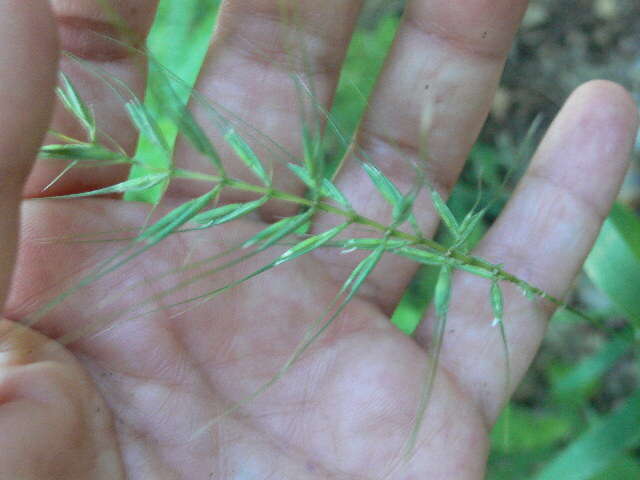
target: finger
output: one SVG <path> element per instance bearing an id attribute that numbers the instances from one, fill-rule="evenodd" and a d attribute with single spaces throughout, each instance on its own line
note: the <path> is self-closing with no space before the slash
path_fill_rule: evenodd
<path id="1" fill-rule="evenodd" d="M 19 325 L 0 319 L 0 479 L 36 480 L 46 478 L 103 479 L 124 479 L 123 467 L 119 458 L 111 419 L 106 406 L 72 356 L 56 343 Z M 24 2 L 32 5 L 37 2 Z"/>
<path id="2" fill-rule="evenodd" d="M 637 112 L 632 98 L 620 87 L 609 82 L 597 81 L 581 87 L 572 95 L 545 137 L 532 163 L 505 210 L 474 254 L 497 264 L 502 264 L 507 271 L 558 298 L 564 296 L 582 265 L 616 196 L 628 165 L 629 154 L 636 138 L 637 126 Z M 494 421 L 505 399 L 505 357 L 499 330 L 491 326 L 493 316 L 487 281 L 462 274 L 455 282 L 452 305 L 442 357 L 443 363 L 471 393 L 482 408 L 489 422 Z M 510 389 L 515 388 L 529 366 L 543 337 L 550 306 L 526 299 L 516 288 L 505 286 L 505 323 L 511 369 Z M 419 339 L 426 341 L 432 320 L 420 328 Z"/>
<path id="3" fill-rule="evenodd" d="M 143 95 L 146 77 L 146 60 L 127 46 L 141 47 L 154 18 L 157 0 L 128 0 L 124 1 L 102 0 L 52 0 L 51 4 L 57 19 L 61 48 L 81 59 L 82 64 L 64 56 L 61 61 L 61 70 L 68 74 L 82 97 L 94 112 L 101 134 L 101 141 L 111 145 L 110 137 L 127 151 L 132 153 L 138 135 L 127 117 L 121 101 L 104 81 L 94 71 L 98 69 L 108 76 L 122 80 L 141 99 Z M 126 177 L 128 170 L 123 166 L 75 170 L 69 172 L 44 193 L 43 189 L 64 169 L 67 163 L 41 160 L 36 165 L 25 190 L 25 196 L 60 195 L 97 188 L 114 183 Z M 64 108 L 61 104 L 57 102 L 52 129 L 86 142 L 86 135 L 76 120 Z M 47 141 L 51 143 L 61 143 L 59 138 L 49 137 Z"/>
<path id="4" fill-rule="evenodd" d="M 296 2 L 276 0 L 229 0 L 224 2 L 220 14 L 218 28 L 198 85 L 197 90 L 220 106 L 224 115 L 238 119 L 238 131 L 251 137 L 251 131 L 243 128 L 241 122 L 245 122 L 271 142 L 250 142 L 258 155 L 272 171 L 276 187 L 296 192 L 304 191 L 303 183 L 296 181 L 282 162 L 298 159 L 302 150 L 302 125 L 299 106 L 299 91 L 293 77 L 303 77 L 306 84 L 315 91 L 315 101 L 325 109 L 329 106 L 337 83 L 341 66 L 359 11 L 361 0 L 333 0 L 322 2 L 306 0 Z M 233 156 L 215 128 L 211 128 L 211 135 L 226 161 L 229 175 L 253 181 L 253 177 L 240 162 L 232 162 Z M 183 144 L 176 155 L 189 166 L 203 170 L 202 158 L 190 158 L 188 148 Z M 211 125 L 211 116 L 207 109 L 195 103 L 194 110 L 199 120 L 206 125 Z M 281 207 L 269 208 L 270 216 L 283 214 Z M 289 157 L 273 147 L 274 142 L 288 152 Z"/>
<path id="5" fill-rule="evenodd" d="M 357 137 L 358 148 L 370 159 L 405 193 L 410 190 L 415 178 L 414 162 L 424 166 L 431 184 L 445 194 L 453 185 L 488 113 L 513 37 L 527 4 L 526 0 L 513 0 L 452 2 L 448 0 L 422 0 L 410 2 L 394 45 Z M 347 161 L 338 181 L 339 185 L 350 197 L 359 213 L 382 222 L 389 222 L 392 209 L 377 192 L 356 159 L 357 154 Z M 372 277 L 373 296 L 387 311 L 393 308 L 415 271 L 415 264 L 394 259 L 381 264 Z M 434 231 L 439 222 L 426 191 L 417 200 L 415 213 L 422 229 L 428 235 Z M 355 265 L 333 255 L 329 260 L 335 262 L 337 274 L 341 277 Z M 426 138 L 422 138 L 421 126 L 426 107 L 428 111 L 430 127 Z M 428 159 L 420 158 L 420 143 L 428 144 Z"/>
<path id="6" fill-rule="evenodd" d="M 0 173 L 2 180 L 1 196 L 2 214 L 0 218 L 0 305 L 4 305 L 14 265 L 22 187 L 29 172 L 51 116 L 53 89 L 57 64 L 56 36 L 51 14 L 44 0 L 33 2 L 12 1 L 0 3 L 0 105 L 0 123 L 2 127 L 0 134 Z"/>

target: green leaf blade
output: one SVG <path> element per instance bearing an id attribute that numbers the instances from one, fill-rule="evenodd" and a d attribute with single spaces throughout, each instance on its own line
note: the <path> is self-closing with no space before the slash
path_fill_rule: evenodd
<path id="1" fill-rule="evenodd" d="M 640 435 L 640 389 L 620 407 L 604 417 L 563 451 L 536 476 L 533 480 L 589 480 L 604 470 L 627 449 L 637 445 Z"/>
<path id="2" fill-rule="evenodd" d="M 612 302 L 628 316 L 636 328 L 640 328 L 640 298 L 638 294 L 640 286 L 640 219 L 631 211 L 622 205 L 616 204 L 613 208 L 609 217 L 604 223 L 599 237 L 585 264 L 585 271 L 596 286 L 608 295 Z"/>

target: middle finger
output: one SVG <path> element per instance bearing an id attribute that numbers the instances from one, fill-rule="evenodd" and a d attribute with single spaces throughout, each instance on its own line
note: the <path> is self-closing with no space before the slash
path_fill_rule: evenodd
<path id="1" fill-rule="evenodd" d="M 357 137 L 358 149 L 366 154 L 403 193 L 409 191 L 415 178 L 414 163 L 425 167 L 430 184 L 444 195 L 452 188 L 488 113 L 514 35 L 527 5 L 527 0 L 413 0 L 408 3 L 403 21 Z M 390 222 L 392 209 L 376 190 L 354 155 L 348 158 L 337 180 L 339 188 L 346 191 L 358 213 L 381 222 Z M 415 271 L 415 263 L 394 258 L 382 261 L 371 277 L 372 295 L 387 312 L 395 306 Z M 439 224 L 427 188 L 415 201 L 415 213 L 424 235 L 431 235 Z M 334 265 L 337 278 L 344 278 L 354 268 L 357 258 L 351 261 L 343 256 L 335 257 L 329 251 L 327 261 Z M 428 132 L 421 131 L 425 108 L 428 113 Z M 423 141 L 427 148 L 427 159 L 421 157 Z M 319 223 L 323 227 L 333 219 L 324 217 Z"/>
<path id="2" fill-rule="evenodd" d="M 295 158 L 302 152 L 302 125 L 299 106 L 299 93 L 293 76 L 299 76 L 314 89 L 315 101 L 323 108 L 329 108 L 338 81 L 341 67 L 361 6 L 362 0 L 329 0 L 321 2 L 314 0 L 225 0 L 222 5 L 216 32 L 196 90 L 224 110 L 223 114 L 233 116 L 276 144 Z M 266 167 L 272 171 L 275 187 L 298 193 L 304 192 L 304 186 L 295 180 L 281 162 L 274 160 Z M 184 165 L 202 169 L 202 165 L 191 155 L 185 143 L 178 145 L 177 157 Z M 225 166 L 231 176 L 248 180 L 252 178 L 240 163 L 227 161 Z M 233 156 L 216 130 L 210 133 L 223 158 L 229 159 Z M 265 146 L 251 143 L 261 159 L 272 160 L 277 153 Z M 210 122 L 206 108 L 196 103 L 193 107 L 195 117 L 205 125 Z M 270 217 L 290 213 L 283 205 L 268 206 L 265 213 Z M 191 183 L 184 188 L 193 189 Z"/>

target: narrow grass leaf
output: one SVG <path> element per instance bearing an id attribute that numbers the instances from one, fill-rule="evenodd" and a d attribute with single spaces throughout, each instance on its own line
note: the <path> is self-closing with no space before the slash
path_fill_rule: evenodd
<path id="1" fill-rule="evenodd" d="M 229 128 L 226 132 L 224 136 L 225 139 L 234 152 L 243 162 L 266 186 L 270 186 L 272 181 L 259 158 L 247 143 L 240 136 L 233 128 Z"/>
<path id="2" fill-rule="evenodd" d="M 166 172 L 161 174 L 152 174 L 125 181 L 112 186 L 87 192 L 53 197 L 50 198 L 64 199 L 77 198 L 111 194 L 133 192 L 142 191 L 153 187 L 168 179 L 170 177 Z"/>
<path id="3" fill-rule="evenodd" d="M 547 450 L 551 447 L 558 445 L 569 437 L 575 427 L 570 418 L 551 409 L 537 409 L 510 404 L 499 417 L 491 433 L 492 447 L 493 451 L 502 454 L 516 454 L 524 456 L 529 455 L 534 451 Z M 520 476 L 496 476 L 496 479 L 507 480 L 518 478 L 524 479 L 530 477 L 524 473 Z M 510 474 L 513 469 L 509 469 Z"/>
<path id="4" fill-rule="evenodd" d="M 609 217 L 604 224 L 600 235 L 585 264 L 585 272 L 597 287 L 607 294 L 611 301 L 627 315 L 636 328 L 640 328 L 640 302 L 638 294 L 638 287 L 640 283 L 640 218 L 629 209 L 617 203 L 613 208 Z"/>
<path id="5" fill-rule="evenodd" d="M 633 335 L 627 332 L 615 336 L 603 345 L 601 349 L 573 366 L 569 370 L 556 375 L 552 384 L 551 395 L 559 402 L 565 403 L 573 408 L 577 399 L 590 398 L 593 393 L 597 391 L 607 372 L 625 355 L 629 352 L 633 344 Z"/>
<path id="6" fill-rule="evenodd" d="M 605 470 L 608 466 L 628 449 L 636 447 L 640 438 L 640 390 L 638 390 L 623 403 L 621 407 L 604 417 L 567 447 L 553 460 L 549 463 L 535 476 L 533 480 L 588 480 Z"/>
<path id="7" fill-rule="evenodd" d="M 82 99 L 70 79 L 65 73 L 61 72 L 60 77 L 61 86 L 55 90 L 60 100 L 66 109 L 75 116 L 84 130 L 86 131 L 89 142 L 93 143 L 96 138 L 96 127 L 95 118 L 91 110 Z"/>
<path id="8" fill-rule="evenodd" d="M 314 250 L 321 247 L 334 238 L 347 228 L 350 224 L 350 222 L 346 222 L 327 231 L 310 237 L 302 241 L 295 246 L 283 253 L 275 263 L 277 265 L 293 260 Z"/>

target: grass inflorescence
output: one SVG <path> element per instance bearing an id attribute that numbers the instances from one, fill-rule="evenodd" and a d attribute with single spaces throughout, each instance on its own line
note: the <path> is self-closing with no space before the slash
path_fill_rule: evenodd
<path id="1" fill-rule="evenodd" d="M 568 308 L 566 304 L 499 266 L 470 253 L 469 239 L 483 222 L 488 207 L 477 205 L 461 217 L 456 216 L 440 193 L 434 188 L 420 166 L 414 166 L 415 178 L 410 190 L 403 192 L 355 145 L 347 149 L 363 169 L 375 192 L 392 208 L 391 220 L 385 224 L 358 211 L 348 200 L 349 194 L 335 183 L 335 166 L 343 163 L 327 154 L 323 130 L 326 123 L 346 149 L 349 143 L 315 98 L 313 86 L 301 75 L 291 75 L 300 96 L 302 154 L 296 158 L 211 101 L 201 95 L 150 57 L 155 87 L 163 100 L 161 118 L 125 85 L 75 57 L 68 57 L 107 83 L 124 106 L 132 127 L 136 129 L 147 154 L 128 154 L 101 131 L 91 107 L 81 97 L 70 78 L 62 73 L 57 94 L 63 106 L 74 116 L 86 138 L 73 138 L 63 132 L 51 132 L 61 141 L 41 147 L 40 159 L 64 160 L 69 164 L 47 185 L 48 189 L 72 169 L 126 164 L 136 173 L 125 180 L 100 189 L 56 197 L 60 200 L 118 194 L 130 199 L 143 199 L 153 204 L 147 222 L 129 236 L 116 254 L 99 263 L 67 289 L 27 318 L 26 323 L 33 326 L 65 299 L 129 263 L 169 237 L 183 233 L 213 229 L 254 216 L 270 202 L 293 204 L 292 213 L 264 226 L 261 231 L 210 258 L 182 266 L 179 273 L 195 272 L 192 276 L 163 291 L 66 334 L 58 340 L 65 345 L 123 322 L 155 313 L 158 301 L 171 298 L 195 283 L 209 279 L 276 247 L 286 246 L 261 267 L 226 284 L 161 307 L 192 308 L 269 271 L 321 249 L 338 249 L 345 255 L 357 254 L 361 258 L 339 288 L 334 299 L 309 327 L 303 339 L 271 379 L 246 398 L 226 410 L 225 415 L 252 400 L 284 376 L 287 371 L 329 327 L 357 295 L 385 256 L 396 256 L 439 271 L 433 297 L 437 319 L 430 352 L 432 361 L 424 382 L 424 390 L 406 451 L 412 451 L 433 389 L 452 296 L 452 277 L 457 270 L 487 279 L 490 285 L 487 298 L 503 341 L 509 379 L 508 356 L 502 284 L 514 284 L 525 296 Z M 433 239 L 422 230 L 414 212 L 418 196 L 426 190 L 450 240 L 447 244 Z M 205 172 L 182 167 L 174 159 L 174 140 L 166 131 L 177 132 L 208 164 Z M 198 184 L 198 193 L 157 218 L 155 213 L 175 181 Z M 305 194 L 295 194 L 277 187 L 269 161 L 283 162 L 289 173 L 307 188 Z M 189 100 L 208 112 L 218 140 L 233 158 L 222 158 L 221 149 L 186 104 Z M 318 214 L 328 214 L 336 219 L 332 227 L 310 233 L 309 226 Z M 251 144 L 256 137 L 267 143 L 275 159 L 264 159 Z M 230 191 L 249 193 L 251 198 L 243 201 L 224 201 Z M 247 176 L 231 175 L 228 161 L 243 166 Z M 368 235 L 350 235 L 354 227 Z M 200 272 L 199 268 L 214 264 Z"/>

